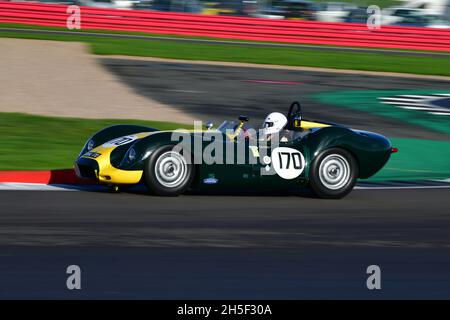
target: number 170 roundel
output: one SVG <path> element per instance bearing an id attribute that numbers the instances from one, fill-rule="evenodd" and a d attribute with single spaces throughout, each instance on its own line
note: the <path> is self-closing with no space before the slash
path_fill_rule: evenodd
<path id="1" fill-rule="evenodd" d="M 272 160 L 272 165 L 275 171 L 281 178 L 286 179 L 294 179 L 300 176 L 304 169 L 305 165 L 305 161 L 304 157 L 302 153 L 295 149 L 284 147 L 278 147 L 273 150 L 271 158 Z"/>

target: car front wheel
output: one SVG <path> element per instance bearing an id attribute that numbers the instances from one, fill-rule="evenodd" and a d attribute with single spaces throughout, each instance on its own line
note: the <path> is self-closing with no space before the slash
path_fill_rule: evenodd
<path id="1" fill-rule="evenodd" d="M 177 196 L 187 190 L 190 186 L 194 177 L 194 167 L 191 161 L 184 156 L 179 152 L 173 149 L 172 145 L 161 147 L 154 151 L 149 157 L 146 162 L 144 173 L 145 182 L 147 186 L 154 194 L 164 196 Z"/>

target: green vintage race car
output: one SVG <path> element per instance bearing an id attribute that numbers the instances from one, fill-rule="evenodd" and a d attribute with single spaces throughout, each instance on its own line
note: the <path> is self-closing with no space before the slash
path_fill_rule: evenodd
<path id="1" fill-rule="evenodd" d="M 280 133 L 281 139 L 268 139 L 249 126 L 247 117 L 241 115 L 238 121 L 226 121 L 216 129 L 208 125 L 206 129 L 189 131 L 185 130 L 163 131 L 143 126 L 133 125 L 116 125 L 105 128 L 89 138 L 75 162 L 75 171 L 80 178 L 93 179 L 101 183 L 117 187 L 137 184 L 143 182 L 153 194 L 168 196 L 176 196 L 190 189 L 204 191 L 231 191 L 235 192 L 258 191 L 286 192 L 308 185 L 317 196 L 324 198 L 342 198 L 352 190 L 358 178 L 365 179 L 377 173 L 388 161 L 392 153 L 396 151 L 388 139 L 378 134 L 348 128 L 340 125 L 303 119 L 300 104 L 295 101 L 290 107 L 287 116 L 287 124 Z"/>

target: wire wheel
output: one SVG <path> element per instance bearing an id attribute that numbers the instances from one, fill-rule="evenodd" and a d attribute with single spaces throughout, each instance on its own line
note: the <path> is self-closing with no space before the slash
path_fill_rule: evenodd
<path id="1" fill-rule="evenodd" d="M 344 197 L 352 190 L 355 185 L 359 172 L 359 166 L 357 161 L 353 155 L 346 150 L 339 148 L 332 148 L 322 151 L 312 162 L 310 168 L 309 181 L 312 189 L 316 195 L 322 198 L 337 199 Z"/>
<path id="2" fill-rule="evenodd" d="M 190 187 L 195 175 L 195 168 L 184 155 L 174 150 L 173 145 L 166 145 L 154 150 L 146 161 L 144 171 L 144 181 L 152 193 L 163 196 L 176 196 L 183 193 Z"/>
<path id="3" fill-rule="evenodd" d="M 338 154 L 330 154 L 323 159 L 319 167 L 319 177 L 322 184 L 327 188 L 333 190 L 338 190 L 347 184 L 350 178 L 350 166 L 348 161 L 342 156 Z"/>
<path id="4" fill-rule="evenodd" d="M 186 161 L 183 156 L 178 153 L 173 151 L 168 151 L 159 156 L 155 164 L 155 176 L 158 182 L 165 187 L 170 188 L 178 187 L 180 185 L 184 182 L 187 176 L 187 165 Z"/>

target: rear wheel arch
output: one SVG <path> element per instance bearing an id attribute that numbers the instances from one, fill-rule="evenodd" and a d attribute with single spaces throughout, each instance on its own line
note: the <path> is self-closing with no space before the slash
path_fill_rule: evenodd
<path id="1" fill-rule="evenodd" d="M 359 157 L 357 155 L 352 149 L 345 146 L 336 146 L 335 148 L 341 149 L 346 151 L 351 154 L 356 162 L 358 173 L 358 177 L 359 179 L 360 171 L 360 166 L 361 166 Z"/>

